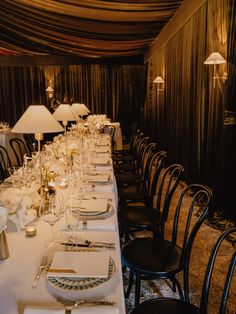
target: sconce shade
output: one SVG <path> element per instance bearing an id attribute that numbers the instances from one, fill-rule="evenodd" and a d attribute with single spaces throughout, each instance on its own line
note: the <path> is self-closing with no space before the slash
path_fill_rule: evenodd
<path id="1" fill-rule="evenodd" d="M 217 64 L 222 64 L 226 63 L 226 61 L 221 54 L 217 52 L 214 52 L 210 54 L 208 58 L 204 61 L 204 64 L 212 65 Z"/>
<path id="2" fill-rule="evenodd" d="M 160 76 L 158 76 L 154 79 L 153 83 L 155 83 L 159 84 L 164 83 L 164 79 Z"/>
<path id="3" fill-rule="evenodd" d="M 54 91 L 53 88 L 49 86 L 48 88 L 47 86 L 46 92 L 53 92 Z"/>
<path id="4" fill-rule="evenodd" d="M 58 108 L 57 108 L 53 114 L 53 116 L 56 120 L 61 121 L 76 121 L 76 118 L 72 110 L 70 105 L 68 104 L 60 104 Z"/>
<path id="5" fill-rule="evenodd" d="M 63 127 L 58 123 L 49 111 L 44 105 L 30 105 L 15 125 L 11 131 L 11 132 L 20 133 L 48 133 L 61 132 L 63 131 Z"/>
<path id="6" fill-rule="evenodd" d="M 84 104 L 78 103 L 73 103 L 71 107 L 72 110 L 76 116 L 80 116 L 87 115 L 91 112 L 90 111 Z"/>

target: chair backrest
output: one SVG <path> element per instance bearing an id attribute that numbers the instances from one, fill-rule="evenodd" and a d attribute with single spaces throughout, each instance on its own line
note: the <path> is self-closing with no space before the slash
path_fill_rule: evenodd
<path id="1" fill-rule="evenodd" d="M 210 188 L 204 185 L 198 184 L 192 184 L 184 188 L 179 197 L 177 204 L 173 213 L 172 234 L 172 244 L 178 244 L 182 249 L 182 259 L 181 263 L 183 266 L 185 271 L 184 284 L 185 297 L 188 299 L 188 271 L 189 267 L 190 255 L 195 237 L 199 229 L 203 222 L 210 213 L 210 202 L 212 198 L 212 192 Z M 181 229 L 185 231 L 182 234 L 179 230 L 179 226 L 180 222 L 182 224 Z"/>
<path id="2" fill-rule="evenodd" d="M 148 174 L 148 171 L 145 170 L 147 170 L 150 163 L 150 161 L 152 157 L 155 153 L 157 149 L 157 144 L 155 143 L 148 143 L 145 147 L 142 153 L 141 160 L 141 169 L 142 181 L 145 180 Z"/>
<path id="3" fill-rule="evenodd" d="M 160 151 L 151 156 L 150 163 L 148 160 L 147 163 L 148 167 L 147 170 L 147 174 L 145 175 L 146 179 L 146 187 L 148 191 L 149 202 L 151 206 L 152 199 L 156 193 L 157 184 L 159 176 L 161 172 L 161 171 L 164 167 L 167 155 L 168 154 L 164 151 Z"/>
<path id="4" fill-rule="evenodd" d="M 12 166 L 10 158 L 7 151 L 4 147 L 0 145 L 0 179 L 3 180 L 7 177 L 9 176 L 8 169 L 8 168 Z"/>
<path id="5" fill-rule="evenodd" d="M 165 223 L 168 217 L 170 204 L 174 193 L 179 183 L 182 178 L 184 171 L 184 169 L 182 165 L 178 164 L 173 164 L 169 166 L 163 171 L 163 175 L 160 178 L 160 183 L 158 186 L 158 182 L 155 183 L 156 187 L 157 195 L 155 208 L 162 213 L 161 218 L 161 234 L 162 238 L 164 235 L 164 231 Z"/>
<path id="6" fill-rule="evenodd" d="M 27 147 L 26 146 L 23 140 L 22 140 L 18 138 L 14 138 L 10 139 L 10 145 L 15 155 L 17 162 L 18 166 L 22 166 L 24 161 L 24 156 L 25 154 L 28 155 Z"/>
<path id="7" fill-rule="evenodd" d="M 222 245 L 229 236 L 234 234 L 234 237 L 236 237 L 236 226 L 223 232 L 218 239 L 213 248 L 210 255 L 206 270 L 203 284 L 201 297 L 200 310 L 201 314 L 207 314 L 207 311 L 209 303 L 209 293 L 212 280 L 212 276 L 215 268 L 216 270 L 216 264 L 217 256 L 221 256 L 220 250 Z M 227 253 L 223 256 L 227 255 L 227 258 L 223 259 L 224 263 L 225 264 L 221 266 L 227 271 L 225 277 L 223 281 L 223 289 L 221 290 L 222 294 L 219 304 L 219 314 L 223 314 L 226 313 L 227 300 L 228 298 L 231 285 L 234 276 L 235 279 L 236 254 L 236 249 L 232 244 L 232 249 L 227 250 Z M 236 309 L 236 304 L 234 308 Z"/>

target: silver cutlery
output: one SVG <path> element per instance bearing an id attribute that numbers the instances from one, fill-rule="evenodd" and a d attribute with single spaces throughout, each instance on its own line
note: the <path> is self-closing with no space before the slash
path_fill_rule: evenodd
<path id="1" fill-rule="evenodd" d="M 48 257 L 46 256 L 42 256 L 41 260 L 40 265 L 37 272 L 32 285 L 33 288 L 36 288 L 42 273 L 45 268 L 46 270 L 48 259 Z"/>
<path id="2" fill-rule="evenodd" d="M 87 240 L 85 242 L 81 243 L 63 242 L 61 244 L 66 246 L 67 247 L 76 247 L 95 248 L 102 248 L 115 249 L 115 243 L 99 242 L 94 242 Z"/>
<path id="3" fill-rule="evenodd" d="M 72 301 L 58 296 L 57 301 L 62 304 L 66 307 L 66 313 L 70 314 L 73 308 L 78 307 L 84 305 L 96 305 L 111 306 L 115 304 L 115 303 L 111 301 L 99 300 L 84 300 Z"/>

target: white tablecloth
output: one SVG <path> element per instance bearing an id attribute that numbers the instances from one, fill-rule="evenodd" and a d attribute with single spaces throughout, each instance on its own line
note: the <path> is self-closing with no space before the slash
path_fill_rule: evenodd
<path id="1" fill-rule="evenodd" d="M 45 222 L 37 218 L 34 222 L 37 228 L 37 235 L 34 237 L 26 237 L 24 230 L 19 232 L 15 231 L 7 230 L 7 237 L 10 253 L 10 257 L 0 262 L 0 314 L 22 314 L 26 306 L 53 306 L 58 305 L 57 301 L 48 291 L 45 279 L 45 272 L 42 276 L 36 289 L 32 288 L 32 283 L 43 255 L 53 256 L 55 249 L 50 249 L 45 246 L 45 241 L 50 238 L 50 226 Z M 120 249 L 116 207 L 117 199 L 116 190 L 116 186 L 114 181 L 113 189 L 106 191 L 91 191 L 87 193 L 99 198 L 108 198 L 112 199 L 114 209 L 107 219 L 107 223 L 113 222 L 116 227 L 114 231 L 100 229 L 96 231 L 89 227 L 88 221 L 88 230 L 80 230 L 79 233 L 82 239 L 87 239 L 93 241 L 115 242 L 116 250 L 109 250 L 110 257 L 115 261 L 117 273 L 114 287 L 106 297 L 106 300 L 114 301 L 119 308 L 121 314 L 126 314 L 123 290 L 122 274 L 120 256 Z M 60 229 L 58 224 L 58 231 Z"/>

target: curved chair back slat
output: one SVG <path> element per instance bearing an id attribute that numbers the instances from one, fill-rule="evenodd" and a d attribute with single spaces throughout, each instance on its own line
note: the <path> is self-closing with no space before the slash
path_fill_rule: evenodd
<path id="1" fill-rule="evenodd" d="M 10 145 L 15 155 L 17 162 L 18 166 L 22 166 L 24 161 L 24 156 L 25 154 L 28 155 L 28 151 L 26 146 L 23 140 L 22 140 L 18 138 L 14 138 L 10 139 Z"/>
<path id="2" fill-rule="evenodd" d="M 7 151 L 4 147 L 0 145 L 0 168 L 1 176 L 1 180 L 3 180 L 9 176 L 8 169 L 8 168 L 12 166 L 10 158 Z"/>

